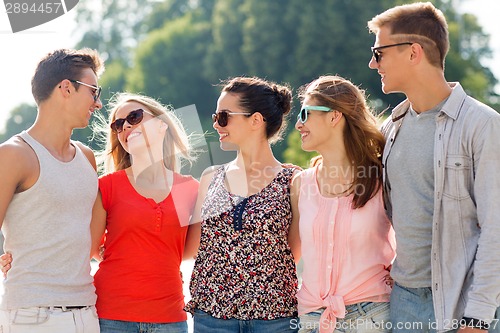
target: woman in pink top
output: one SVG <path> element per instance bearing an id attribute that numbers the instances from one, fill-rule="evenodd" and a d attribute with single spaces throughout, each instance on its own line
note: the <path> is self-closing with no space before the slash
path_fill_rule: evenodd
<path id="1" fill-rule="evenodd" d="M 300 319 L 299 332 L 350 332 L 354 333 L 377 332 L 388 332 L 390 286 L 388 282 L 389 270 L 395 255 L 394 232 L 385 214 L 381 196 L 382 168 L 380 159 L 385 140 L 378 130 L 375 118 L 367 107 L 363 91 L 349 81 L 337 76 L 322 76 L 301 89 L 302 106 L 295 128 L 300 131 L 303 150 L 319 152 L 320 156 L 313 160 L 311 168 L 303 171 L 295 178 L 292 189 L 296 191 L 293 201 L 300 213 L 299 225 L 303 263 L 302 284 L 298 294 L 298 308 Z"/>

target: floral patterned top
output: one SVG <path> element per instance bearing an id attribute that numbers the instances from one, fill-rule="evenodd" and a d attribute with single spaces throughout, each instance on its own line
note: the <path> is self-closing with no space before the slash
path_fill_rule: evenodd
<path id="1" fill-rule="evenodd" d="M 222 166 L 216 170 L 208 189 L 207 195 L 202 207 L 201 240 L 190 283 L 191 301 L 186 305 L 185 310 L 192 313 L 197 309 L 204 311 L 217 318 L 226 319 L 232 318 L 242 320 L 262 319 L 269 320 L 286 317 L 297 316 L 297 304 L 296 295 L 298 286 L 294 259 L 287 241 L 288 233 L 291 222 L 290 183 L 295 168 L 283 168 L 270 184 L 257 193 L 246 198 L 229 193 L 225 185 L 225 168 Z"/>

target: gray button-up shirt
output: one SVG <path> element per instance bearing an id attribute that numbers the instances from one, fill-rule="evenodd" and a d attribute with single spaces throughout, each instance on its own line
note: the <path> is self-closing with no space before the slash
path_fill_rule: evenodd
<path id="1" fill-rule="evenodd" d="M 467 95 L 459 83 L 451 83 L 452 93 L 436 117 L 436 129 L 434 142 L 434 204 L 431 261 L 433 302 L 439 333 L 453 328 L 454 320 L 460 320 L 463 316 L 475 318 L 490 322 L 500 302 L 500 115 L 494 110 Z M 391 117 L 384 122 L 382 130 L 387 140 L 383 156 L 384 166 L 410 103 L 406 99 L 394 109 Z M 390 184 L 384 181 L 384 197 L 387 213 L 392 219 L 392 209 L 390 199 Z M 407 172 L 419 172 L 417 167 Z"/>

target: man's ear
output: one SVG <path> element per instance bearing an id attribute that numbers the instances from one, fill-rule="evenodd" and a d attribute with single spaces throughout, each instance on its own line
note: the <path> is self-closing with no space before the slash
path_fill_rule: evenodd
<path id="1" fill-rule="evenodd" d="M 63 96 L 66 97 L 70 95 L 71 93 L 70 87 L 71 83 L 69 80 L 65 79 L 66 80 L 61 81 L 58 87 L 58 89 L 60 89 Z"/>
<path id="2" fill-rule="evenodd" d="M 415 43 L 411 45 L 411 49 L 410 60 L 416 63 L 418 63 L 422 61 L 424 59 L 425 55 L 424 51 L 421 45 L 417 43 Z"/>

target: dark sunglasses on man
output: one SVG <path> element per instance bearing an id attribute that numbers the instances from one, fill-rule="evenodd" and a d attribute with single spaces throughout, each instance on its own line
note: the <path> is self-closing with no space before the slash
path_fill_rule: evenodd
<path id="1" fill-rule="evenodd" d="M 79 84 L 93 89 L 93 96 L 94 102 L 98 102 L 97 101 L 101 95 L 102 87 L 98 86 L 94 86 L 77 80 L 69 79 L 67 79 L 71 82 Z"/>
<path id="2" fill-rule="evenodd" d="M 376 47 L 371 47 L 372 53 L 374 58 L 377 63 L 379 63 L 382 55 L 380 52 L 380 50 L 397 46 L 407 45 L 411 45 L 415 43 L 409 42 L 401 42 L 403 43 L 399 43 L 387 45 Z"/>

